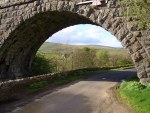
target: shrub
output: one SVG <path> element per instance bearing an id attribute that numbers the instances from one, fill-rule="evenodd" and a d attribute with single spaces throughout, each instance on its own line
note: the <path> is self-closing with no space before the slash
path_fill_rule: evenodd
<path id="1" fill-rule="evenodd" d="M 132 60 L 128 58 L 122 58 L 118 60 L 117 63 L 118 65 L 122 65 L 133 64 Z"/>
<path id="2" fill-rule="evenodd" d="M 134 81 L 129 81 L 127 85 L 126 84 L 125 80 L 121 85 L 121 89 L 128 90 L 141 90 L 145 88 L 146 87 L 139 82 L 136 81 L 132 82 Z"/>
<path id="3" fill-rule="evenodd" d="M 60 74 L 58 74 L 55 79 L 56 80 L 61 80 L 65 78 Z"/>
<path id="4" fill-rule="evenodd" d="M 33 62 L 32 65 L 30 76 L 32 76 L 44 74 L 51 73 L 53 68 L 54 67 L 50 64 L 50 60 L 46 59 L 41 53 L 37 53 Z"/>

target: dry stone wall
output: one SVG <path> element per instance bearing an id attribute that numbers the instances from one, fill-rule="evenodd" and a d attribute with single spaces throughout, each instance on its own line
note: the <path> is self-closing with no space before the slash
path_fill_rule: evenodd
<path id="1" fill-rule="evenodd" d="M 127 17 L 123 17 L 122 14 L 123 13 L 120 9 L 118 4 L 117 4 L 116 0 L 109 0 L 107 4 L 103 4 L 103 6 L 96 8 L 92 7 L 89 5 L 76 5 L 76 3 L 80 1 L 79 0 L 73 1 L 74 0 L 69 1 L 61 0 L 5 0 L 0 2 L 0 56 L 0 78 L 2 78 L 6 75 L 8 75 L 8 77 L 14 76 L 15 77 L 23 76 L 25 65 L 23 68 L 24 63 L 18 55 L 17 53 L 11 54 L 9 53 L 14 53 L 12 52 L 18 49 L 16 47 L 9 49 L 13 43 L 10 41 L 10 33 L 14 34 L 14 32 L 18 27 L 27 22 L 26 21 L 26 20 L 31 19 L 36 15 L 40 14 L 43 12 L 53 11 L 57 11 L 60 13 L 64 11 L 77 14 L 81 16 L 84 18 L 89 19 L 89 23 L 91 24 L 91 21 L 95 24 L 102 27 L 106 30 L 110 32 L 112 34 L 117 37 L 117 38 L 128 51 L 132 58 L 135 64 L 138 74 L 138 76 L 143 84 L 150 81 L 150 45 L 149 47 L 150 42 L 144 39 L 149 38 L 150 34 L 150 30 L 146 30 L 141 32 L 136 30 L 135 26 L 129 23 L 134 23 L 137 21 Z M 35 49 L 28 50 L 30 54 L 34 53 L 31 55 L 29 60 L 27 60 L 28 64 L 27 63 L 26 67 L 32 64 L 33 57 L 38 49 L 38 48 L 35 47 Z M 42 38 L 44 39 L 37 38 L 37 40 L 42 40 L 41 43 L 34 43 L 37 44 L 39 48 L 40 46 L 48 37 Z M 25 58 L 30 56 L 27 55 L 23 55 L 22 58 L 27 59 Z M 50 32 L 52 33 L 52 34 L 58 31 L 58 30 Z M 16 64 L 15 65 L 16 60 L 15 59 L 20 59 L 20 61 L 18 60 Z M 18 41 L 19 37 L 13 40 Z M 82 23 L 80 22 L 76 22 L 76 24 Z M 10 52 L 6 54 L 6 50 Z M 66 27 L 67 25 L 68 24 L 63 25 Z M 146 38 L 141 38 L 141 36 Z M 58 29 L 61 30 L 62 28 Z M 70 25 L 69 23 L 68 26 Z M 36 51 L 34 52 L 31 51 Z"/>

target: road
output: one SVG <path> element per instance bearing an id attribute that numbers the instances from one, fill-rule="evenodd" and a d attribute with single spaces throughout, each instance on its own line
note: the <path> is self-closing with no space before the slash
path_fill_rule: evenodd
<path id="1" fill-rule="evenodd" d="M 92 76 L 88 77 L 90 78 L 78 80 L 58 87 L 54 90 L 45 92 L 37 95 L 36 96 L 35 98 L 29 101 L 25 102 L 25 99 L 24 102 L 9 104 L 1 105 L 0 107 L 1 113 L 7 112 L 8 113 L 134 113 L 134 111 L 121 104 L 113 98 L 111 94 L 109 93 L 108 93 L 110 88 L 114 86 L 119 82 L 131 76 L 136 74 L 136 70 L 134 69 L 127 69 L 129 70 L 119 71 L 109 72 Z"/>

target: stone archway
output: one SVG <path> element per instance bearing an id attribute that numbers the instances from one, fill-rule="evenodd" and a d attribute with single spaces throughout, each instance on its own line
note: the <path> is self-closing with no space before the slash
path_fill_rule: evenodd
<path id="1" fill-rule="evenodd" d="M 1 67 L 2 71 L 1 72 L 1 77 L 3 78 L 8 77 L 13 78 L 22 76 L 26 76 L 31 67 L 32 60 L 33 60 L 36 53 L 39 48 L 45 41 L 45 40 L 58 31 L 66 27 L 78 24 L 85 24 L 87 23 L 94 24 L 93 22 L 88 19 L 78 15 L 74 13 L 67 12 L 47 11 L 49 12 L 44 12 L 34 16 L 22 24 L 10 34 L 7 40 L 6 39 L 1 49 L 1 53 L 0 62 L 2 62 Z"/>
<path id="2" fill-rule="evenodd" d="M 122 44 L 126 48 L 127 48 L 136 66 L 138 72 L 138 76 L 143 84 L 150 81 L 150 64 L 149 57 L 150 49 L 148 45 L 144 41 L 140 40 L 139 36 L 140 32 L 135 30 L 131 24 L 128 25 L 129 19 L 121 16 L 121 12 L 118 8 L 117 2 L 111 0 L 103 7 L 97 10 L 89 6 L 90 5 L 77 6 L 75 2 L 47 0 L 48 1 L 42 1 L 30 0 L 27 2 L 12 2 L 5 4 L 2 3 L 0 9 L 1 18 L 0 19 L 0 40 L 1 45 L 0 50 L 0 78 L 14 78 L 27 75 L 27 74 L 30 69 L 32 61 L 36 52 L 43 42 L 50 36 L 57 31 L 69 26 L 79 24 L 86 24 L 84 23 L 92 24 L 96 24 L 102 27 L 114 35 Z M 143 31 L 142 33 L 145 37 L 149 36 L 149 31 Z"/>

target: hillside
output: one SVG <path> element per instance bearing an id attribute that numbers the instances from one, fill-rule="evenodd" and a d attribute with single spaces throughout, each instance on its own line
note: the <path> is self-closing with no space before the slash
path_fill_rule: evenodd
<path id="1" fill-rule="evenodd" d="M 63 52 L 67 50 L 68 51 L 72 51 L 76 49 L 81 47 L 82 46 L 70 45 L 64 44 L 54 43 L 46 42 L 40 47 L 39 51 L 45 52 L 49 52 L 58 51 Z"/>
<path id="2" fill-rule="evenodd" d="M 126 49 L 120 48 L 116 48 L 104 46 L 96 45 L 72 45 L 64 44 L 54 43 L 46 42 L 40 47 L 39 51 L 46 52 L 58 52 L 62 53 L 67 51 L 68 52 L 72 52 L 76 49 L 82 48 L 85 47 L 89 47 L 99 51 L 99 50 L 103 49 L 110 50 L 115 52 L 119 51 L 123 51 L 126 52 Z"/>
<path id="3" fill-rule="evenodd" d="M 96 52 L 96 53 L 100 51 L 104 50 L 108 51 L 109 55 L 117 55 L 126 56 L 130 56 L 127 54 L 127 50 L 122 48 L 115 48 L 103 46 L 95 45 L 71 45 L 63 44 L 55 43 L 45 42 L 40 48 L 39 50 L 45 57 L 49 59 L 54 58 L 60 59 L 64 57 L 62 56 L 67 53 L 67 54 L 71 54 L 77 49 L 79 49 L 85 47 L 89 47 L 95 50 Z"/>

